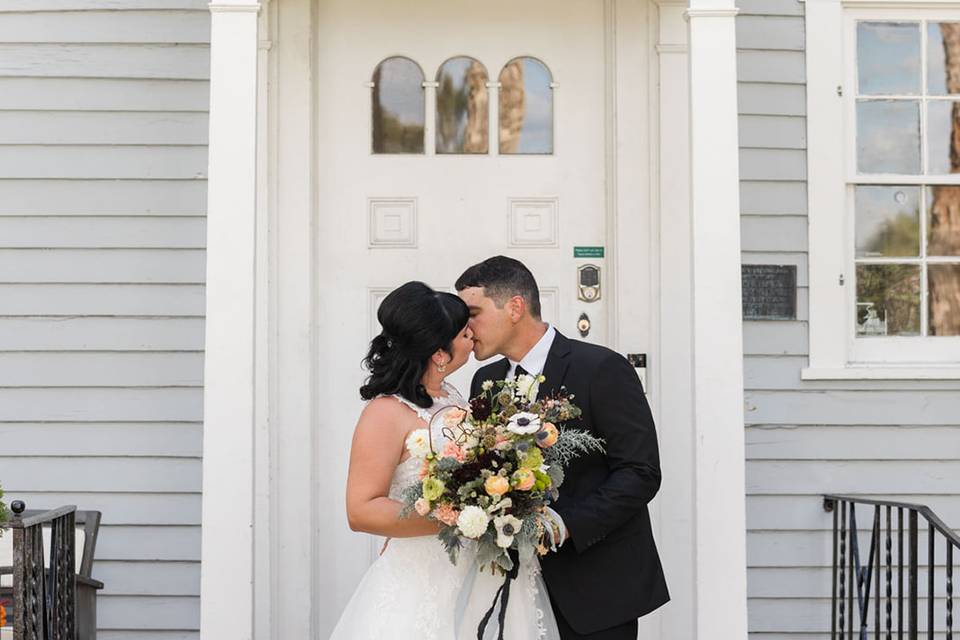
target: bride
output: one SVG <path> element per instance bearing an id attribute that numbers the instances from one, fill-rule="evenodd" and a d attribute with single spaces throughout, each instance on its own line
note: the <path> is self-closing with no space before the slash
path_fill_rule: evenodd
<path id="1" fill-rule="evenodd" d="M 389 293 L 377 312 L 383 332 L 372 341 L 365 363 L 371 374 L 359 394 L 368 402 L 357 423 L 352 443 L 346 505 L 351 529 L 389 538 L 384 550 L 363 577 L 332 634 L 332 640 L 462 640 L 478 638 L 478 627 L 487 619 L 482 638 L 513 640 L 560 639 L 537 559 L 522 564 L 511 586 L 504 614 L 493 604 L 505 578 L 487 571 L 477 572 L 469 545 L 463 549 L 455 566 L 437 538 L 437 522 L 415 514 L 401 519 L 401 490 L 418 480 L 421 463 L 409 456 L 404 443 L 410 433 L 431 423 L 434 448 L 443 447 L 443 419 L 431 420 L 436 414 L 457 406 L 466 406 L 466 401 L 444 378 L 465 364 L 473 348 L 473 335 L 467 326 L 469 311 L 463 300 L 453 294 L 435 291 L 421 282 L 410 282 Z"/>

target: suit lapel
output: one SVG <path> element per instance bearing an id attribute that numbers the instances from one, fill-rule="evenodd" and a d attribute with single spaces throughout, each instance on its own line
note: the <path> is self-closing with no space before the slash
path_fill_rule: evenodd
<path id="1" fill-rule="evenodd" d="M 538 392 L 538 399 L 556 394 L 562 386 L 570 363 L 570 340 L 557 331 L 543 370 L 544 381 L 541 385 Z"/>

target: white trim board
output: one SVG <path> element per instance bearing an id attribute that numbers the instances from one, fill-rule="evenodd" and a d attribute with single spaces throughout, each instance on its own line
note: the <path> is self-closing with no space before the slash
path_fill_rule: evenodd
<path id="1" fill-rule="evenodd" d="M 801 379 L 806 380 L 948 380 L 960 379 L 960 367 L 952 366 L 942 367 L 932 366 L 927 367 L 893 366 L 851 365 L 846 367 L 836 368 L 814 368 L 808 367 L 801 370 Z"/>

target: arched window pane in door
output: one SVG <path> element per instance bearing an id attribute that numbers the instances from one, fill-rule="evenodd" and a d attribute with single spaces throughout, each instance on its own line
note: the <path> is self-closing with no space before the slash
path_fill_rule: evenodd
<path id="1" fill-rule="evenodd" d="M 488 75 L 484 66 L 478 61 L 469 57 L 455 57 L 445 62 L 437 72 L 436 107 L 436 154 L 484 154 L 488 152 L 488 122 L 489 104 L 487 84 Z"/>
<path id="2" fill-rule="evenodd" d="M 548 68 L 541 61 L 530 57 L 518 57 L 506 64 L 500 73 L 499 122 L 499 154 L 553 154 L 553 102 L 552 77 Z"/>
<path id="3" fill-rule="evenodd" d="M 423 85 L 424 77 L 418 64 L 406 57 L 392 57 L 384 60 L 376 67 L 372 80 L 372 152 L 379 154 L 408 153 L 424 153 L 425 102 Z"/>

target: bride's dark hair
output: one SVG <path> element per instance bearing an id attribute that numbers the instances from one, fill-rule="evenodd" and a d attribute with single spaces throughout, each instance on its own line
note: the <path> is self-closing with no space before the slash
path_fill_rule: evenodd
<path id="1" fill-rule="evenodd" d="M 439 349 L 450 352 L 452 340 L 466 327 L 469 316 L 468 306 L 457 296 L 446 292 L 438 292 L 421 282 L 414 281 L 404 284 L 387 295 L 380 305 L 377 316 L 383 331 L 372 340 L 368 353 L 362 364 L 372 373 L 360 389 L 360 396 L 367 401 L 380 395 L 398 394 L 420 407 L 429 408 L 434 403 L 421 382 L 432 355 Z"/>

